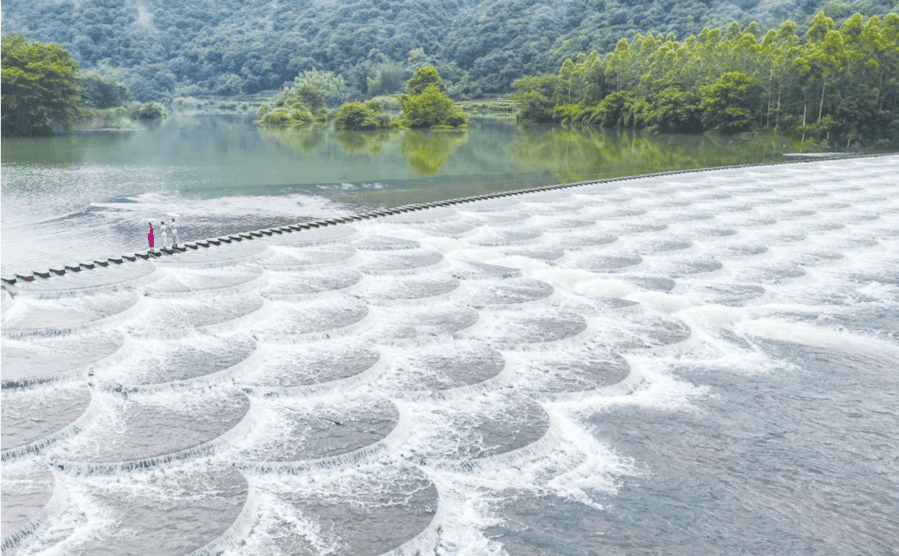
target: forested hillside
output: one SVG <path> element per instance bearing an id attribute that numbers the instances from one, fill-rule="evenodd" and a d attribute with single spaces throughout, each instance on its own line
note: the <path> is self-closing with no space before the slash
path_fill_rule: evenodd
<path id="1" fill-rule="evenodd" d="M 849 143 L 860 138 L 890 142 L 899 140 L 899 13 L 865 19 L 857 13 L 835 29 L 833 19 L 820 11 L 803 37 L 797 34 L 793 21 L 762 35 L 754 23 L 742 29 L 735 23 L 724 29 L 708 29 L 682 40 L 652 32 L 620 40 L 613 51 L 603 56 L 595 51 L 563 62 L 558 73 L 525 77 L 513 82 L 522 119 L 608 127 L 640 127 L 664 132 L 743 131 L 753 128 L 791 129 L 810 139 Z"/>
<path id="2" fill-rule="evenodd" d="M 278 87 L 308 69 L 331 70 L 345 77 L 347 101 L 398 91 L 416 66 L 435 64 L 454 98 L 509 92 L 514 79 L 542 72 L 556 73 L 560 62 L 581 52 L 613 50 L 618 40 L 642 32 L 674 33 L 678 38 L 700 33 L 704 27 L 722 27 L 735 20 L 743 26 L 756 20 L 762 32 L 792 18 L 803 34 L 817 10 L 824 9 L 839 25 L 856 11 L 867 17 L 899 10 L 899 2 L 890 0 L 319 0 L 6 0 L 2 5 L 3 33 L 18 32 L 33 40 L 58 43 L 70 51 L 84 70 L 91 70 L 126 83 L 137 100 L 162 100 L 184 95 L 252 93 Z"/>

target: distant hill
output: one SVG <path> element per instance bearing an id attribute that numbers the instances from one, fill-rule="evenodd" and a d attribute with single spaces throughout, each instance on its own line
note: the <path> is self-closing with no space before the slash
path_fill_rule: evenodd
<path id="1" fill-rule="evenodd" d="M 435 63 L 455 97 L 462 98 L 509 92 L 513 79 L 538 72 L 557 72 L 561 61 L 580 52 L 611 50 L 620 38 L 651 30 L 683 36 L 699 33 L 704 27 L 722 27 L 735 20 L 743 25 L 756 20 L 763 31 L 791 18 L 803 28 L 815 12 L 824 8 L 838 23 L 857 11 L 867 17 L 899 10 L 899 2 L 886 0 L 313 0 L 7 0 L 2 3 L 3 33 L 16 32 L 43 42 L 56 42 L 69 49 L 84 69 L 93 70 L 126 83 L 137 100 L 165 100 L 174 96 L 247 94 L 277 88 L 307 69 L 331 70 L 345 77 L 349 98 L 362 98 L 383 91 L 381 75 L 411 70 L 425 63 Z"/>

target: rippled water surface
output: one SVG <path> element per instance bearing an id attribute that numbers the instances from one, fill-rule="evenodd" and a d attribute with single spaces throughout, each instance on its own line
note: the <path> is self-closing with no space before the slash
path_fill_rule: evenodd
<path id="1" fill-rule="evenodd" d="M 4 554 L 632 554 L 891 554 L 899 537 L 899 205 L 898 156 L 888 156 L 651 177 L 479 201 L 291 233 L 281 233 L 7 286 L 2 291 L 2 531 Z"/>
<path id="2" fill-rule="evenodd" d="M 8 273 L 45 270 L 49 266 L 106 257 L 147 248 L 147 223 L 152 221 L 159 235 L 159 222 L 176 217 L 182 239 L 189 240 L 344 214 L 372 207 L 389 207 L 527 187 L 663 171 L 783 160 L 782 154 L 798 147 L 773 138 L 754 138 L 651 134 L 632 131 L 563 129 L 557 126 L 519 126 L 505 121 L 476 121 L 464 132 L 393 131 L 365 132 L 258 128 L 250 116 L 194 115 L 177 114 L 158 126 L 144 129 L 79 131 L 69 137 L 38 139 L 2 139 L 2 271 Z"/>

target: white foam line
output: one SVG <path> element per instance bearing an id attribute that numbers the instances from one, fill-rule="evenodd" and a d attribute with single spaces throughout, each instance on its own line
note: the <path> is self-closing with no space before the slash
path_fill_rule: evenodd
<path id="1" fill-rule="evenodd" d="M 196 269 L 199 268 L 215 268 L 230 267 L 237 263 L 257 262 L 256 260 L 265 255 L 270 247 L 266 244 L 264 249 L 254 253 L 247 254 L 247 255 L 215 260 L 205 261 L 194 261 L 186 259 L 166 260 L 163 258 L 155 259 L 161 264 L 169 268 L 182 266 L 186 268 Z M 211 249 L 215 247 L 211 246 L 206 248 L 200 246 L 199 249 Z"/>
<path id="2" fill-rule="evenodd" d="M 247 412 L 237 424 L 219 436 L 209 441 L 168 454 L 135 460 L 118 462 L 85 462 L 50 458 L 50 463 L 58 468 L 75 475 L 112 474 L 119 472 L 153 468 L 174 461 L 183 461 L 200 458 L 216 452 L 225 444 L 232 444 L 235 439 L 248 436 L 257 425 L 256 411 L 252 403 L 252 399 L 242 393 L 250 402 L 250 406 Z"/>
<path id="3" fill-rule="evenodd" d="M 327 339 L 344 337 L 358 333 L 360 329 L 368 327 L 371 322 L 377 320 L 373 315 L 372 307 L 366 304 L 359 304 L 366 310 L 366 314 L 360 320 L 338 327 L 328 329 L 323 331 L 311 332 L 294 332 L 272 333 L 260 331 L 254 333 L 254 338 L 257 337 L 266 342 L 275 343 L 280 339 L 295 339 L 302 342 L 315 342 Z M 274 306 L 273 302 L 266 300 L 265 307 Z"/>
<path id="4" fill-rule="evenodd" d="M 406 268 L 390 269 L 366 267 L 365 263 L 361 263 L 356 269 L 364 275 L 381 276 L 410 276 L 425 272 L 431 272 L 446 269 L 447 263 L 445 255 L 442 259 L 432 264 L 425 264 L 410 268 Z"/>
<path id="5" fill-rule="evenodd" d="M 143 287 L 157 280 L 159 268 L 151 263 L 146 263 L 154 266 L 149 272 L 137 277 L 109 284 L 59 289 L 37 289 L 33 290 L 18 288 L 18 295 L 31 299 L 52 299 L 112 293 L 123 291 L 129 291 Z M 92 270 L 86 269 L 81 272 L 104 271 L 96 268 Z"/>
<path id="6" fill-rule="evenodd" d="M 153 394 L 161 392 L 178 392 L 196 387 L 215 386 L 230 379 L 232 384 L 238 385 L 237 375 L 244 371 L 255 367 L 262 359 L 257 345 L 253 352 L 243 360 L 230 367 L 211 373 L 190 378 L 157 383 L 141 384 L 132 384 L 124 387 L 127 393 L 148 394 Z M 121 384 L 117 382 L 104 382 L 97 381 L 97 387 L 110 391 Z"/>
<path id="7" fill-rule="evenodd" d="M 393 397 L 400 400 L 413 402 L 436 401 L 469 400 L 476 396 L 509 387 L 513 383 L 514 373 L 507 363 L 503 369 L 496 375 L 479 382 L 440 390 L 423 390 L 419 391 L 405 390 L 397 390 L 390 392 Z"/>
<path id="8" fill-rule="evenodd" d="M 558 443 L 558 431 L 553 420 L 550 415 L 550 422 L 549 426 L 542 436 L 530 444 L 498 454 L 460 461 L 441 459 L 428 459 L 425 465 L 440 471 L 452 471 L 464 473 L 480 473 L 492 471 L 498 471 L 523 465 L 538 456 L 551 452 Z M 540 403 L 542 409 L 548 414 Z M 414 465 L 414 461 L 408 461 Z"/>
<path id="9" fill-rule="evenodd" d="M 129 334 L 142 338 L 163 340 L 180 338 L 189 333 L 194 332 L 208 333 L 225 332 L 229 329 L 242 327 L 254 321 L 257 321 L 268 315 L 271 310 L 271 306 L 269 302 L 263 298 L 261 298 L 263 302 L 260 306 L 249 313 L 221 322 L 206 325 L 189 327 L 189 329 L 173 329 L 145 331 L 139 328 L 132 328 L 128 330 Z"/>
<path id="10" fill-rule="evenodd" d="M 17 459 L 30 454 L 41 454 L 48 448 L 61 441 L 75 436 L 85 429 L 95 418 L 98 410 L 95 407 L 93 392 L 90 388 L 87 388 L 90 393 L 91 398 L 86 408 L 75 420 L 64 427 L 45 436 L 26 444 L 3 451 L 1 461 L 5 462 Z"/>
<path id="11" fill-rule="evenodd" d="M 15 548 L 30 536 L 43 527 L 50 521 L 61 515 L 63 511 L 69 504 L 69 498 L 65 488 L 62 486 L 60 478 L 56 471 L 49 467 L 54 479 L 53 493 L 45 506 L 30 521 L 8 536 L 3 538 L 0 549 L 4 552 Z"/>
<path id="12" fill-rule="evenodd" d="M 396 453 L 406 442 L 410 437 L 414 427 L 409 423 L 410 419 L 406 411 L 402 406 L 391 401 L 399 414 L 396 426 L 385 436 L 373 444 L 345 453 L 329 457 L 295 461 L 251 462 L 240 462 L 233 464 L 236 468 L 254 473 L 274 473 L 284 475 L 296 475 L 310 472 L 327 471 L 338 469 L 346 469 L 383 460 L 386 455 Z"/>
<path id="13" fill-rule="evenodd" d="M 211 297 L 222 294 L 249 293 L 254 290 L 263 288 L 268 282 L 269 276 L 266 270 L 259 267 L 249 267 L 252 268 L 260 268 L 261 272 L 249 280 L 231 285 L 227 285 L 218 287 L 197 289 L 189 289 L 185 291 L 173 291 L 149 290 L 144 294 L 155 299 L 175 299 L 186 298 L 201 299 L 205 297 Z M 165 269 L 168 270 L 178 270 L 176 269 Z M 237 272 L 241 272 L 238 267 Z"/>
<path id="14" fill-rule="evenodd" d="M 338 301 L 346 299 L 347 296 L 360 297 L 358 290 L 363 289 L 362 282 L 368 277 L 363 274 L 361 279 L 355 283 L 340 288 L 311 292 L 287 293 L 270 293 L 263 291 L 258 294 L 268 302 L 277 302 L 302 303 L 310 301 Z"/>
<path id="15" fill-rule="evenodd" d="M 627 376 L 619 382 L 590 390 L 567 392 L 543 393 L 518 391 L 535 401 L 542 402 L 562 402 L 577 401 L 582 402 L 597 398 L 605 398 L 625 396 L 632 394 L 639 388 L 645 379 L 644 374 L 639 366 L 632 365 L 627 355 L 622 355 L 628 362 L 630 370 Z"/>
<path id="16" fill-rule="evenodd" d="M 43 384 L 55 383 L 74 382 L 85 377 L 94 376 L 95 372 L 115 365 L 125 360 L 126 354 L 131 352 L 132 340 L 125 334 L 123 344 L 114 352 L 98 360 L 76 368 L 53 374 L 27 378 L 3 380 L 2 389 L 30 388 Z"/>
<path id="17" fill-rule="evenodd" d="M 398 547 L 383 554 L 382 556 L 421 556 L 425 550 L 437 544 L 442 530 L 442 525 L 446 519 L 448 513 L 439 487 L 435 481 L 429 476 L 431 480 L 438 492 L 437 506 L 437 510 L 426 528 L 413 538 Z M 425 476 L 428 476 L 425 469 L 419 468 Z"/>
<path id="18" fill-rule="evenodd" d="M 282 264 L 284 265 L 266 263 L 263 261 L 256 263 L 265 270 L 271 272 L 300 273 L 319 270 L 329 267 L 335 267 L 354 268 L 358 266 L 358 256 L 354 254 L 352 257 L 337 261 L 305 262 L 298 264 Z"/>
<path id="19" fill-rule="evenodd" d="M 548 269 L 532 269 L 526 272 L 527 276 L 550 284 L 557 290 L 565 290 L 583 295 L 605 297 L 625 298 L 642 290 L 637 286 L 624 280 L 611 276 L 605 277 L 593 272 L 577 269 L 546 268 Z"/>
<path id="20" fill-rule="evenodd" d="M 190 556 L 218 556 L 231 549 L 238 549 L 243 541 L 249 536 L 259 519 L 259 494 L 252 483 L 248 480 L 248 494 L 243 507 L 235 520 L 223 535 L 204 546 L 190 553 Z"/>
<path id="21" fill-rule="evenodd" d="M 251 383 L 245 385 L 237 378 L 236 383 L 246 393 L 258 396 L 271 397 L 302 397 L 307 398 L 328 395 L 339 391 L 343 392 L 362 387 L 373 382 L 382 374 L 387 363 L 380 356 L 378 361 L 368 368 L 361 372 L 351 376 L 324 382 L 299 386 L 255 386 Z"/>
<path id="22" fill-rule="evenodd" d="M 738 322 L 734 327 L 736 332 L 740 334 L 773 340 L 796 343 L 812 346 L 829 347 L 841 349 L 862 349 L 868 351 L 885 352 L 895 357 L 899 357 L 899 346 L 885 341 L 856 334 L 845 331 L 837 331 L 801 323 L 795 323 L 766 318 Z"/>
<path id="23" fill-rule="evenodd" d="M 11 331 L 3 330 L 2 336 L 11 339 L 23 339 L 37 337 L 60 337 L 97 329 L 110 325 L 119 324 L 131 319 L 135 315 L 143 310 L 143 306 L 146 302 L 143 297 L 134 292 L 135 301 L 132 305 L 117 313 L 105 316 L 101 316 L 95 319 L 80 323 L 61 327 L 52 327 L 36 329 L 15 329 Z"/>
<path id="24" fill-rule="evenodd" d="M 596 332 L 589 319 L 578 313 L 586 321 L 586 327 L 581 331 L 573 335 L 553 340 L 534 342 L 530 340 L 510 341 L 505 342 L 498 339 L 487 344 L 500 352 L 504 350 L 525 352 L 530 351 L 543 351 L 550 347 L 559 350 L 563 350 L 567 348 L 575 348 L 583 344 L 586 338 L 595 336 Z M 478 339 L 480 336 L 477 329 L 480 319 L 471 326 L 452 334 L 468 339 Z M 515 312 L 505 309 L 500 309 L 496 312 Z"/>

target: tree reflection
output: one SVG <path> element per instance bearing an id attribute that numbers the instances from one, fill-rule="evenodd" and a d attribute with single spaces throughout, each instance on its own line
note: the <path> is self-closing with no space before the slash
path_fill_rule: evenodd
<path id="1" fill-rule="evenodd" d="M 354 131 L 346 130 L 336 132 L 333 136 L 334 140 L 343 150 L 346 154 L 378 154 L 382 152 L 390 141 L 399 133 L 394 130 L 385 130 L 374 130 Z"/>
<path id="2" fill-rule="evenodd" d="M 779 144 L 773 134 L 734 136 L 709 133 L 697 135 L 660 134 L 630 129 L 588 129 L 553 126 L 522 127 L 512 144 L 509 156 L 519 168 L 530 171 L 540 171 L 549 168 L 556 174 L 560 183 L 569 183 L 601 178 L 746 163 L 748 154 L 752 153 L 755 160 L 776 156 L 785 151 L 787 145 Z"/>
<path id="3" fill-rule="evenodd" d="M 410 165 L 416 174 L 423 176 L 434 176 L 450 155 L 457 149 L 468 141 L 468 131 L 420 130 L 406 130 L 403 136 L 401 151 L 407 158 Z"/>
<path id="4" fill-rule="evenodd" d="M 396 179 L 464 176 L 464 183 L 484 182 L 484 188 L 516 188 L 555 183 L 569 183 L 632 175 L 782 160 L 781 153 L 799 150 L 799 143 L 770 131 L 732 135 L 715 134 L 666 134 L 630 129 L 568 127 L 556 125 L 518 125 L 501 122 L 476 122 L 466 131 L 396 129 L 363 131 L 265 127 L 257 131 L 263 138 L 271 138 L 309 161 L 328 160 L 327 166 L 332 170 L 336 162 L 342 169 L 341 180 Z"/>
<path id="5" fill-rule="evenodd" d="M 273 138 L 283 145 L 301 154 L 313 154 L 322 152 L 331 143 L 327 140 L 326 133 L 321 130 L 304 128 L 288 127 L 263 126 L 259 128 L 259 135 L 266 138 Z"/>

